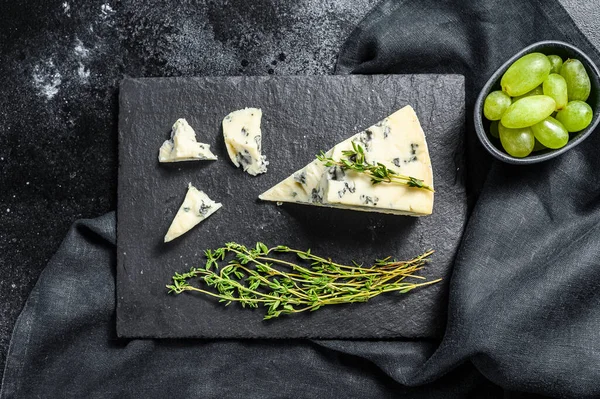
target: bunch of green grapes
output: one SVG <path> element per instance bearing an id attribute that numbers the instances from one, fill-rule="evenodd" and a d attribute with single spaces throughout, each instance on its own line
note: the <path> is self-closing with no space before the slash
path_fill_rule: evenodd
<path id="1" fill-rule="evenodd" d="M 569 139 L 569 134 L 583 130 L 591 123 L 593 115 L 591 107 L 586 103 L 591 91 L 590 79 L 582 63 L 576 59 L 568 59 L 564 61 L 557 55 L 545 55 L 541 53 L 530 53 L 520 58 L 511 65 L 501 78 L 501 90 L 491 92 L 486 98 L 484 104 L 484 116 L 491 121 L 490 134 L 499 139 L 505 151 L 513 157 L 526 157 L 534 151 L 545 149 L 557 149 L 566 145 Z"/>

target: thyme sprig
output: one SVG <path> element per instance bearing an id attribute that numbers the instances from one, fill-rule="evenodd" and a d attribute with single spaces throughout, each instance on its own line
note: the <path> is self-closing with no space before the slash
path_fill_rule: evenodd
<path id="1" fill-rule="evenodd" d="M 370 176 L 372 185 L 380 183 L 397 183 L 412 187 L 423 189 L 434 192 L 433 188 L 425 184 L 423 180 L 413 177 L 399 174 L 382 163 L 369 164 L 366 160 L 364 149 L 360 144 L 352 142 L 353 150 L 345 150 L 341 153 L 347 158 L 338 160 L 329 157 L 322 151 L 317 155 L 317 159 L 322 162 L 328 167 L 337 166 L 345 170 L 353 170 L 360 173 L 364 173 Z"/>
<path id="2" fill-rule="evenodd" d="M 391 292 L 406 293 L 414 289 L 439 282 L 442 279 L 420 282 L 404 281 L 427 279 L 414 273 L 422 269 L 433 251 L 428 251 L 408 261 L 398 261 L 390 257 L 376 260 L 369 268 L 355 262 L 350 265 L 344 265 L 314 254 L 309 250 L 303 251 L 281 245 L 269 248 L 259 241 L 254 248 L 248 248 L 233 241 L 218 249 L 205 251 L 206 262 L 204 267 L 191 269 L 186 273 L 176 273 L 172 278 L 172 284 L 166 285 L 170 293 L 179 294 L 186 291 L 196 292 L 216 298 L 227 305 L 237 301 L 242 307 L 257 308 L 261 305 L 267 308 L 264 320 L 290 314 L 317 310 L 323 306 L 367 301 L 381 294 Z M 292 254 L 299 258 L 298 262 L 291 261 L 289 256 L 284 254 Z M 190 284 L 195 280 L 198 286 Z"/>

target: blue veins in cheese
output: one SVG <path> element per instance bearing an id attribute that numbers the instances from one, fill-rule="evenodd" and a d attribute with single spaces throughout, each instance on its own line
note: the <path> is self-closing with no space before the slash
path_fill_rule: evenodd
<path id="1" fill-rule="evenodd" d="M 236 167 L 242 167 L 244 171 L 254 176 L 266 172 L 269 163 L 261 152 L 262 133 L 260 128 L 261 123 L 262 113 L 261 109 L 255 108 L 246 108 L 232 112 L 225 117 L 222 122 L 224 138 L 229 157 Z"/>
<path id="2" fill-rule="evenodd" d="M 159 162 L 175 162 L 201 160 L 217 160 L 217 157 L 210 151 L 210 145 L 197 142 L 195 132 L 185 119 L 178 119 L 173 125 L 170 139 L 165 141 L 160 148 L 159 153 Z"/>
<path id="3" fill-rule="evenodd" d="M 391 183 L 381 183 L 373 185 L 368 175 L 351 170 L 344 170 L 337 166 L 327 167 L 320 160 L 315 160 L 259 196 L 259 198 L 266 201 L 294 203 L 399 215 L 422 216 L 432 214 L 434 193 L 428 190 Z M 336 145 L 325 154 L 335 159 L 344 159 L 343 151 L 352 149 L 353 142 L 361 145 L 365 150 L 365 161 L 373 164 L 381 163 L 397 173 L 423 180 L 425 184 L 433 188 L 433 176 L 431 162 L 424 133 L 415 112 L 412 107 L 406 106 L 361 132 Z"/>
<path id="4" fill-rule="evenodd" d="M 168 242 L 182 235 L 207 218 L 222 207 L 222 203 L 217 203 L 209 198 L 203 191 L 200 191 L 190 183 L 184 200 L 172 222 L 164 238 L 164 242 Z"/>

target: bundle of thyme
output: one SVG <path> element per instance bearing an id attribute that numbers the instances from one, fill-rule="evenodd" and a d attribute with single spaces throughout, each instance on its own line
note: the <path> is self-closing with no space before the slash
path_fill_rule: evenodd
<path id="1" fill-rule="evenodd" d="M 371 164 L 366 162 L 364 148 L 359 144 L 352 142 L 353 150 L 346 150 L 341 152 L 347 159 L 336 160 L 327 156 L 323 151 L 316 157 L 328 167 L 337 166 L 345 170 L 353 170 L 360 173 L 364 173 L 370 176 L 372 185 L 380 183 L 397 183 L 412 187 L 423 189 L 434 192 L 433 188 L 425 184 L 423 180 L 412 177 L 399 174 L 380 163 Z"/>
<path id="2" fill-rule="evenodd" d="M 389 257 L 377 260 L 368 268 L 354 262 L 350 265 L 344 265 L 316 255 L 309 250 L 303 251 L 281 245 L 269 248 L 259 241 L 253 249 L 231 242 L 218 249 L 205 251 L 206 263 L 203 268 L 192 268 L 189 272 L 181 274 L 177 273 L 172 277 L 173 284 L 167 285 L 170 293 L 179 294 L 186 291 L 198 292 L 218 299 L 228 305 L 238 301 L 243 307 L 258 308 L 260 304 L 268 309 L 264 319 L 276 318 L 282 315 L 318 310 L 322 306 L 366 301 L 381 294 L 392 292 L 406 293 L 414 289 L 439 282 L 441 279 L 416 283 L 405 279 L 424 280 L 427 278 L 413 274 L 424 266 L 433 251 L 428 251 L 408 261 L 398 261 Z M 294 254 L 301 261 L 297 263 L 289 260 L 289 254 Z M 190 285 L 194 280 L 199 286 Z"/>

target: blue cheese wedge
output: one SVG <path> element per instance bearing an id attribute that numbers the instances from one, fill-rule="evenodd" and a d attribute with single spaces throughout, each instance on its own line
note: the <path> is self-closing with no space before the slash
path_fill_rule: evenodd
<path id="1" fill-rule="evenodd" d="M 159 162 L 176 162 L 202 160 L 217 160 L 217 157 L 210 151 L 210 145 L 197 142 L 195 132 L 185 119 L 178 119 L 172 127 L 171 138 L 163 143 L 159 151 Z"/>
<path id="2" fill-rule="evenodd" d="M 167 233 L 164 238 L 164 242 L 168 242 L 182 235 L 207 218 L 223 206 L 221 203 L 217 203 L 209 198 L 204 192 L 196 189 L 190 182 L 186 196 L 170 226 Z"/>
<path id="3" fill-rule="evenodd" d="M 255 108 L 247 108 L 232 112 L 224 118 L 222 124 L 225 143 L 230 158 L 236 167 L 242 167 L 244 171 L 254 176 L 266 172 L 269 163 L 261 152 L 261 148 L 262 134 L 260 125 L 262 116 L 262 110 Z"/>
<path id="4" fill-rule="evenodd" d="M 263 201 L 284 202 L 399 215 L 422 216 L 432 214 L 434 195 L 431 191 L 394 183 L 381 183 L 373 185 L 368 175 L 351 170 L 344 170 L 337 166 L 327 167 L 320 160 L 315 160 L 259 196 Z M 433 188 L 433 173 L 425 136 L 413 107 L 406 106 L 372 126 L 333 147 L 326 155 L 337 160 L 344 158 L 343 151 L 352 150 L 352 142 L 362 146 L 365 151 L 366 162 L 373 164 L 380 163 L 399 174 L 421 179 L 427 185 Z"/>

